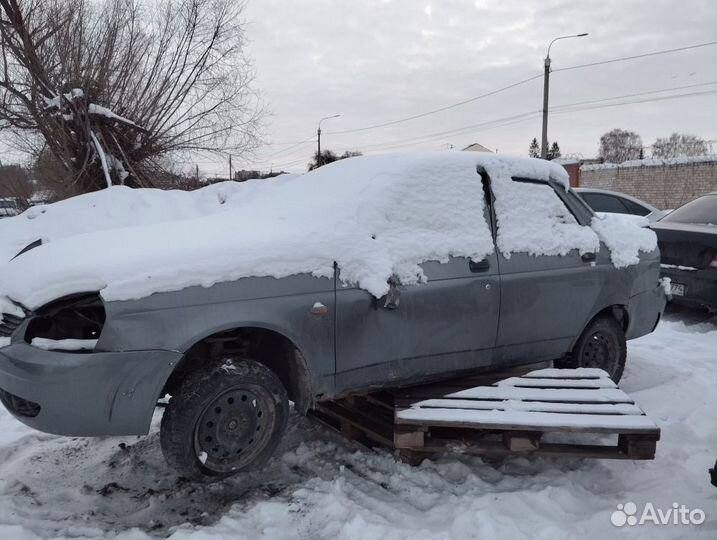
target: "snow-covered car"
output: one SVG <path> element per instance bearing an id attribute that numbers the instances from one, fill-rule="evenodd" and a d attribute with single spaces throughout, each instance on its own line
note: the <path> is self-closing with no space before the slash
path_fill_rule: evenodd
<path id="1" fill-rule="evenodd" d="M 451 377 L 461 372 L 555 359 L 562 366 L 600 367 L 618 381 L 626 363 L 626 341 L 653 332 L 665 306 L 665 292 L 659 280 L 660 259 L 654 232 L 630 220 L 596 216 L 569 188 L 565 170 L 546 161 L 462 152 L 369 156 L 342 160 L 299 177 L 245 182 L 231 194 L 213 186 L 187 194 L 158 195 L 156 190 L 111 189 L 48 206 L 7 226 L 65 222 L 56 210 L 63 207 L 86 216 L 43 233 L 33 228 L 43 242 L 0 266 L 0 399 L 17 419 L 37 429 L 67 436 L 146 435 L 158 399 L 171 395 L 162 419 L 160 438 L 165 458 L 186 477 L 215 479 L 256 467 L 270 456 L 285 430 L 290 400 L 304 413 L 316 402 L 380 388 Z M 171 198 L 173 211 L 183 219 L 165 220 L 147 215 L 161 197 Z M 216 201 L 213 212 L 183 211 L 185 201 L 207 201 L 206 192 Z M 135 203 L 98 204 L 113 197 L 130 197 Z M 93 215 L 102 230 L 88 232 L 87 215 Z M 129 217 L 117 208 L 126 208 L 140 225 L 126 227 Z"/>
<path id="2" fill-rule="evenodd" d="M 661 210 L 638 198 L 624 193 L 596 188 L 579 187 L 574 189 L 580 196 L 595 212 L 606 213 L 613 213 L 646 217 L 649 221 L 655 221 L 668 214 L 668 210 Z"/>
<path id="3" fill-rule="evenodd" d="M 704 307 L 717 312 L 717 191 L 693 200 L 678 208 L 655 223 L 651 223 L 651 228 L 656 232 L 662 259 L 662 275 L 671 280 L 671 300 L 676 303 L 694 307 Z"/>

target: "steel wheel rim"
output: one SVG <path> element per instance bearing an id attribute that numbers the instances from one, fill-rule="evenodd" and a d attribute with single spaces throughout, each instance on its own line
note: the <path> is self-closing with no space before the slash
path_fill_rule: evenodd
<path id="1" fill-rule="evenodd" d="M 590 336 L 583 348 L 581 360 L 581 367 L 596 368 L 605 370 L 609 375 L 613 375 L 617 363 L 618 347 L 615 338 L 610 334 L 601 331 L 597 331 Z"/>
<path id="2" fill-rule="evenodd" d="M 247 385 L 232 388 L 216 396 L 202 411 L 194 429 L 194 447 L 197 458 L 205 469 L 219 473 L 230 473 L 249 465 L 267 445 L 271 437 L 274 425 L 274 403 L 270 394 L 262 388 L 254 385 Z"/>

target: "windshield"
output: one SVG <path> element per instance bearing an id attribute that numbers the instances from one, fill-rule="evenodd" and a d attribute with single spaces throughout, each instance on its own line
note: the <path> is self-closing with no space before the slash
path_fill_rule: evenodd
<path id="1" fill-rule="evenodd" d="M 717 194 L 711 194 L 699 198 L 692 201 L 675 210 L 660 220 L 661 221 L 668 222 L 694 224 L 703 224 L 717 226 Z"/>

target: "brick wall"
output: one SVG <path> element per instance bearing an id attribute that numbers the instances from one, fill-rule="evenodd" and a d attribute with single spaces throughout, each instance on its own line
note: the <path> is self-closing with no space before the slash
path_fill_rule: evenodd
<path id="1" fill-rule="evenodd" d="M 704 194 L 717 190 L 717 157 L 712 161 L 672 164 L 630 166 L 620 166 L 608 168 L 583 168 L 580 172 L 580 186 L 612 190 L 626 193 L 639 198 L 661 209 L 676 208 L 689 201 Z"/>

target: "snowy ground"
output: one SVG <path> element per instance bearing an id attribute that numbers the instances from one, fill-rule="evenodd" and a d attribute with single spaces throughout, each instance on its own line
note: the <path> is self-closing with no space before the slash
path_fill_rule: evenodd
<path id="1" fill-rule="evenodd" d="M 621 385 L 663 429 L 656 460 L 645 462 L 511 458 L 499 463 L 468 457 L 446 456 L 415 468 L 399 463 L 387 450 L 372 451 L 356 446 L 307 419 L 294 417 L 282 450 L 264 470 L 215 485 L 194 485 L 181 482 L 163 464 L 156 431 L 147 438 L 70 439 L 36 433 L 16 422 L 3 409 L 0 413 L 0 537 L 15 540 L 55 537 L 143 539 L 170 536 L 174 539 L 307 538 L 312 539 L 397 538 L 530 538 L 710 538 L 717 538 L 717 490 L 709 484 L 707 472 L 717 457 L 717 321 L 701 318 L 693 312 L 670 313 L 655 334 L 630 342 L 626 373 Z M 648 502 L 667 511 L 674 502 L 705 511 L 707 520 L 698 527 L 648 525 L 617 528 L 609 520 L 618 503 L 635 502 L 640 509 Z"/>

